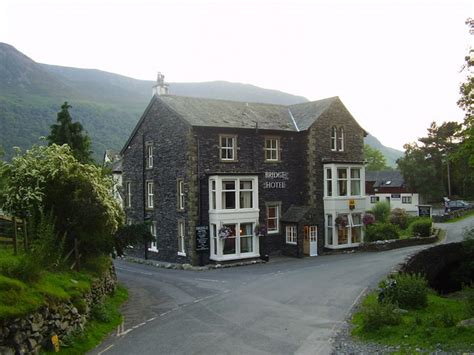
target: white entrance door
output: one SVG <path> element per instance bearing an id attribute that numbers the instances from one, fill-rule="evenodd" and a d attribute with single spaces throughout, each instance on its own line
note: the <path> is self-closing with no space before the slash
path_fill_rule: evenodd
<path id="1" fill-rule="evenodd" d="M 311 256 L 315 256 L 319 255 L 317 253 L 317 226 L 309 226 L 309 237 L 310 251 L 309 255 Z"/>

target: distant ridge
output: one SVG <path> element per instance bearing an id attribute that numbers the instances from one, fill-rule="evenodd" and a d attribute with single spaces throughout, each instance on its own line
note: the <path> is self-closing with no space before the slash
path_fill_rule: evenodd
<path id="1" fill-rule="evenodd" d="M 48 135 L 50 127 L 55 121 L 57 112 L 64 101 L 68 101 L 72 107 L 70 111 L 73 119 L 81 122 L 92 139 L 95 159 L 100 159 L 106 149 L 120 150 L 150 100 L 154 81 L 139 80 L 95 69 L 84 69 L 37 63 L 8 44 L 0 42 L 0 142 L 5 150 L 7 159 L 12 157 L 14 145 L 24 150 L 35 144 L 42 144 L 39 137 Z M 289 105 L 308 101 L 306 98 L 275 90 L 260 88 L 254 85 L 221 81 L 197 83 L 170 83 L 170 93 L 174 95 Z M 383 145 L 374 138 L 369 144 L 379 143 L 378 147 L 386 155 Z"/>

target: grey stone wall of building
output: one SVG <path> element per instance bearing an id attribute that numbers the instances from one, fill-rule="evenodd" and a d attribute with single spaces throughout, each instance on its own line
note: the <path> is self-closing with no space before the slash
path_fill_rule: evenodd
<path id="1" fill-rule="evenodd" d="M 177 206 L 177 179 L 184 179 L 185 196 L 189 196 L 190 178 L 188 168 L 190 164 L 188 158 L 190 126 L 172 111 L 155 99 L 124 153 L 123 166 L 123 183 L 132 182 L 132 208 L 125 208 L 127 219 L 131 219 L 135 223 L 141 223 L 146 219 L 151 223 L 155 220 L 157 228 L 157 244 L 158 252 L 148 251 L 148 258 L 173 262 L 190 263 L 194 252 L 191 241 L 194 231 L 193 225 L 190 226 L 187 211 L 189 207 L 189 201 L 185 201 L 185 209 L 181 211 Z M 185 220 L 185 246 L 186 256 L 178 256 L 178 219 Z M 145 204 L 145 181 L 154 181 L 154 209 L 146 209 Z M 148 143 L 153 145 L 153 167 L 148 169 L 145 165 L 145 147 Z M 144 254 L 144 250 L 134 250 L 134 254 Z"/>
<path id="2" fill-rule="evenodd" d="M 354 163 L 362 163 L 364 161 L 363 146 L 365 132 L 354 119 L 350 113 L 340 101 L 336 101 L 331 106 L 312 126 L 309 131 L 306 141 L 307 163 L 306 161 L 307 172 L 306 170 L 307 177 L 306 182 L 308 194 L 307 199 L 304 203 L 310 206 L 315 207 L 318 212 L 316 217 L 318 228 L 318 250 L 322 251 L 324 247 L 326 228 L 325 230 L 324 207 L 323 199 L 324 197 L 324 172 L 323 170 L 325 162 Z M 338 128 L 343 127 L 344 131 L 344 151 L 331 151 L 331 130 L 334 126 Z"/>
<path id="3" fill-rule="evenodd" d="M 199 224 L 209 225 L 209 188 L 208 179 L 211 174 L 238 174 L 259 175 L 259 219 L 262 224 L 266 224 L 266 202 L 281 202 L 282 215 L 291 205 L 300 205 L 304 201 L 306 193 L 304 181 L 305 177 L 304 163 L 305 157 L 300 137 L 298 133 L 262 130 L 211 128 L 193 128 L 198 139 L 200 190 L 201 199 L 200 203 Z M 219 138 L 221 134 L 237 135 L 237 162 L 222 162 L 219 158 Z M 280 234 L 270 234 L 260 240 L 260 255 L 273 254 L 280 251 L 285 241 L 283 228 L 280 224 Z M 280 143 L 281 161 L 272 163 L 265 162 L 264 151 L 265 137 L 279 137 Z M 265 176 L 269 172 L 288 172 L 288 179 L 273 179 Z M 268 186 L 267 182 L 285 182 L 285 188 L 272 188 Z"/>

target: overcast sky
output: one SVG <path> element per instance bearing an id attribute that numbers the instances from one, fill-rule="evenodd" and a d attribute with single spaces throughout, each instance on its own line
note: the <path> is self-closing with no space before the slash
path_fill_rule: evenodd
<path id="1" fill-rule="evenodd" d="M 157 71 L 163 72 L 168 82 L 194 82 L 220 80 L 246 83 L 304 96 L 311 100 L 339 96 L 359 123 L 384 144 L 398 149 L 426 134 L 426 129 L 432 121 L 462 120 L 464 114 L 457 107 L 459 85 L 464 76 L 459 73 L 471 41 L 465 19 L 473 16 L 473 1 L 375 1 L 371 2 L 347 1 L 163 1 L 77 0 L 43 1 L 0 0 L 0 42 L 8 43 L 38 62 L 67 66 L 99 69 L 140 79 L 155 80 Z"/>

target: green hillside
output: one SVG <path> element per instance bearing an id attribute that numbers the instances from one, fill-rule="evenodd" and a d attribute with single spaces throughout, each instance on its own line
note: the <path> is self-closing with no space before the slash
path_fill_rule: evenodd
<path id="1" fill-rule="evenodd" d="M 120 75 L 93 69 L 81 69 L 36 63 L 10 45 L 0 42 L 0 144 L 4 147 L 7 160 L 14 154 L 14 147 L 18 146 L 23 150 L 28 148 L 33 144 L 44 144 L 40 138 L 49 134 L 51 124 L 55 123 L 56 115 L 64 101 L 68 101 L 71 106 L 70 112 L 73 119 L 81 122 L 91 138 L 95 158 L 100 160 L 105 149 L 120 150 L 149 102 L 154 82 L 134 79 Z M 170 83 L 170 93 L 174 95 L 234 100 L 239 101 L 270 103 L 288 105 L 308 101 L 306 98 L 274 90 L 265 89 L 246 84 L 215 81 L 200 83 Z M 387 154 L 380 142 L 378 148 Z"/>

